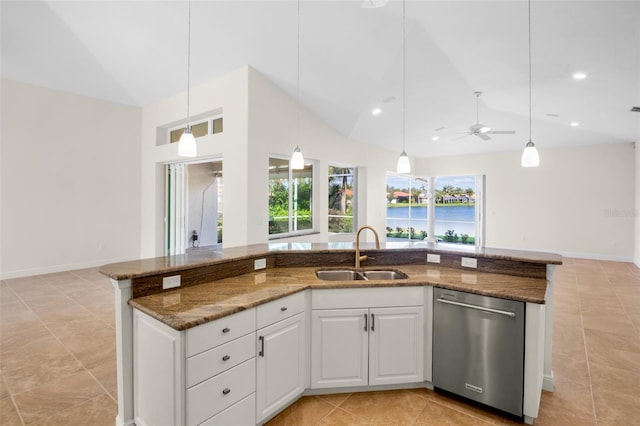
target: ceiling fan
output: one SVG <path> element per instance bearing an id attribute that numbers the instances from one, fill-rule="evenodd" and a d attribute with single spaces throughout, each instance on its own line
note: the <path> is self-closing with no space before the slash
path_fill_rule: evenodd
<path id="1" fill-rule="evenodd" d="M 469 136 L 476 136 L 483 140 L 489 140 L 492 138 L 488 135 L 505 134 L 513 134 L 517 133 L 513 130 L 491 130 L 491 128 L 479 122 L 479 98 L 483 92 L 477 91 L 473 93 L 476 97 L 476 123 L 470 126 L 468 132 L 464 132 L 464 135 L 455 139 L 458 139 Z"/>

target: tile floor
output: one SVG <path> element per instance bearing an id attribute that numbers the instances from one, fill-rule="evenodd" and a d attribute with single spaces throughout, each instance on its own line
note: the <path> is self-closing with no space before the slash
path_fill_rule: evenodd
<path id="1" fill-rule="evenodd" d="M 113 291 L 109 280 L 93 268 L 3 281 L 0 285 L 0 425 L 113 425 L 116 412 L 116 390 Z M 554 393 L 543 392 L 540 413 L 535 425 L 640 425 L 640 270 L 629 263 L 565 259 L 565 264 L 557 268 L 554 295 L 556 303 L 554 329 L 554 366 L 556 389 Z M 489 411 L 459 402 L 428 390 L 421 389 L 303 397 L 271 421 L 269 425 L 419 425 L 424 424 L 451 425 L 513 424 L 510 420 Z"/>

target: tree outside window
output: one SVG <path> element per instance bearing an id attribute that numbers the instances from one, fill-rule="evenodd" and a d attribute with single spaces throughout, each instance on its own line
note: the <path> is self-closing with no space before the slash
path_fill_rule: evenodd
<path id="1" fill-rule="evenodd" d="M 348 167 L 328 166 L 328 231 L 331 233 L 353 233 L 354 229 L 355 191 L 356 169 L 352 167 Z"/>
<path id="2" fill-rule="evenodd" d="M 269 235 L 294 234 L 303 231 L 313 230 L 312 213 L 312 187 L 313 165 L 307 163 L 303 170 L 289 170 L 289 159 L 269 158 Z"/>

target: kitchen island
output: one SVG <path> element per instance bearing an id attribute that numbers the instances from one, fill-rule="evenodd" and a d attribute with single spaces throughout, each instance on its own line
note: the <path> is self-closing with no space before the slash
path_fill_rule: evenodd
<path id="1" fill-rule="evenodd" d="M 364 269 L 394 269 L 406 274 L 405 279 L 387 280 L 383 279 L 324 281 L 317 278 L 315 271 L 329 267 L 345 269 L 354 265 L 354 247 L 350 244 L 324 244 L 264 244 L 213 251 L 194 252 L 187 255 L 149 259 L 103 266 L 100 271 L 112 278 L 116 293 L 116 309 L 119 413 L 115 423 L 120 425 L 133 424 L 137 408 L 134 404 L 134 309 L 140 319 L 156 321 L 180 339 L 180 335 L 202 326 L 257 309 L 258 314 L 277 301 L 297 296 L 304 299 L 296 313 L 303 319 L 296 325 L 311 331 L 310 320 L 313 294 L 327 290 L 358 290 L 360 295 L 371 294 L 389 299 L 402 292 L 424 291 L 424 298 L 410 303 L 424 308 L 423 333 L 424 362 L 414 380 L 404 380 L 414 386 L 429 386 L 431 381 L 431 355 L 432 287 L 438 287 L 524 302 L 528 308 L 527 343 L 529 372 L 525 377 L 525 420 L 532 422 L 537 415 L 540 387 L 552 391 L 551 347 L 553 268 L 562 262 L 562 258 L 556 254 L 498 249 L 462 249 L 422 244 L 387 243 L 379 251 L 366 244 L 362 250 L 373 258 L 362 263 Z M 332 390 L 337 387 L 311 384 L 308 369 L 301 374 L 303 381 L 292 396 L 296 398 L 303 392 L 320 392 L 322 387 Z M 180 276 L 180 288 L 163 290 L 163 281 L 175 282 L 176 276 Z M 174 412 L 178 423 L 185 422 L 186 415 L 183 408 Z M 475 259 L 476 268 L 461 266 L 470 259 Z M 305 364 L 311 358 L 305 348 L 301 354 Z M 266 410 L 266 417 L 274 414 Z"/>

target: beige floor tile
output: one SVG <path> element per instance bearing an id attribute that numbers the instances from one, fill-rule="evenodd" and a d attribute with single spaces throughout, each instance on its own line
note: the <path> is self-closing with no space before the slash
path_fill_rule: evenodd
<path id="1" fill-rule="evenodd" d="M 603 391 L 598 389 L 594 389 L 594 396 L 596 415 L 599 425 L 640 425 L 640 413 L 639 394 L 634 395 L 621 392 Z"/>
<path id="2" fill-rule="evenodd" d="M 580 355 L 569 356 L 560 354 L 554 354 L 553 359 L 554 379 L 566 380 L 588 386 L 590 382 L 586 352 Z"/>
<path id="3" fill-rule="evenodd" d="M 45 385 L 47 383 L 83 370 L 82 365 L 52 336 L 45 340 L 33 342 L 23 347 L 23 352 L 13 352 L 2 356 L 2 370 L 5 381 L 10 391 L 14 395 Z"/>
<path id="4" fill-rule="evenodd" d="M 320 426 L 359 426 L 372 425 L 377 424 L 370 420 L 353 414 L 342 409 L 338 407 L 321 420 L 317 425 Z M 385 423 L 388 424 L 394 424 L 392 423 Z"/>
<path id="5" fill-rule="evenodd" d="M 440 425 L 463 426 L 467 425 L 471 426 L 476 425 L 490 425 L 495 423 L 486 421 L 443 405 L 433 401 L 429 401 L 425 406 L 419 415 L 416 420 L 415 425 Z"/>
<path id="6" fill-rule="evenodd" d="M 80 372 L 50 381 L 46 384 L 42 384 L 27 392 L 15 395 L 15 401 L 25 423 L 26 424 L 46 424 L 47 420 L 52 416 L 93 399 L 105 393 L 95 380 L 86 372 L 81 371 Z"/>
<path id="7" fill-rule="evenodd" d="M 107 359 L 102 363 L 92 367 L 89 371 L 106 390 L 113 399 L 117 401 L 117 374 L 116 359 L 114 354 L 113 358 Z"/>
<path id="8" fill-rule="evenodd" d="M 338 406 L 347 399 L 350 395 L 350 393 L 345 393 L 341 394 L 334 394 L 322 395 L 318 395 L 319 398 L 326 402 L 330 403 L 331 405 Z"/>
<path id="9" fill-rule="evenodd" d="M 113 401 L 108 395 L 102 395 L 90 400 L 71 407 L 71 408 L 56 413 L 46 420 L 46 424 L 53 425 L 80 425 L 103 426 L 113 426 L 117 415 L 117 403 Z"/>
<path id="10" fill-rule="evenodd" d="M 583 315 L 583 322 L 585 329 L 589 329 L 622 334 L 635 335 L 636 331 L 634 326 L 629 317 L 623 313 L 612 313 L 590 312 L 585 312 Z"/>
<path id="11" fill-rule="evenodd" d="M 627 369 L 616 368 L 609 365 L 598 362 L 590 362 L 589 366 L 591 375 L 592 388 L 594 392 L 601 391 L 608 391 L 619 392 L 640 397 L 640 382 L 638 379 L 639 374 L 635 374 Z"/>
<path id="12" fill-rule="evenodd" d="M 10 398 L 2 398 L 0 401 L 0 424 L 3 426 L 22 426 L 23 424 L 18 413 L 15 406 Z"/>
<path id="13" fill-rule="evenodd" d="M 397 390 L 399 391 L 377 392 L 363 392 L 351 394 L 340 406 L 340 408 L 357 416 L 360 416 L 370 421 L 383 422 L 388 422 L 388 424 L 410 424 L 415 421 L 419 414 L 423 409 L 427 402 L 425 399 L 407 390 Z"/>

